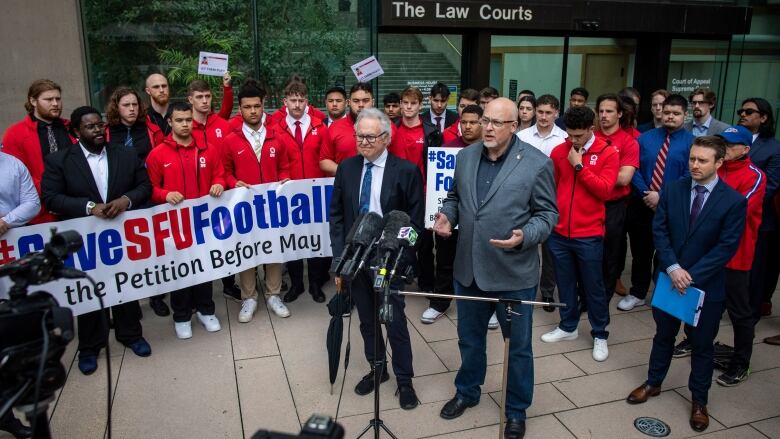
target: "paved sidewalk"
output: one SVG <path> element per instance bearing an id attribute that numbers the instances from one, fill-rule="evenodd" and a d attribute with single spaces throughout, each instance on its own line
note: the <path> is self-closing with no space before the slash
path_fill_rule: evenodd
<path id="1" fill-rule="evenodd" d="M 330 396 L 325 339 L 329 316 L 325 306 L 304 295 L 290 306 L 292 317 L 283 320 L 271 314 L 262 303 L 252 323 L 237 323 L 239 305 L 223 298 L 215 282 L 215 299 L 223 330 L 210 335 L 194 319 L 192 340 L 176 340 L 171 319 L 156 317 L 144 300 L 144 332 L 153 349 L 153 356 L 141 359 L 112 340 L 113 404 L 113 437 L 118 438 L 248 438 L 260 428 L 294 433 L 312 413 L 335 415 L 339 388 Z M 656 416 L 671 425 L 671 439 L 697 435 L 688 425 L 690 405 L 686 385 L 690 359 L 675 359 L 660 396 L 636 407 L 623 402 L 629 391 L 644 381 L 654 325 L 647 305 L 626 313 L 615 309 L 617 298 L 612 302 L 608 361 L 599 364 L 592 359 L 588 320 L 581 320 L 579 340 L 550 344 L 541 343 L 539 336 L 556 325 L 559 315 L 538 309 L 534 313 L 535 394 L 529 417 L 527 438 L 646 438 L 632 426 L 638 416 Z M 400 410 L 393 378 L 381 387 L 382 420 L 400 438 L 498 438 L 499 408 L 503 349 L 500 331 L 490 331 L 488 346 L 488 373 L 481 403 L 456 420 L 446 421 L 437 416 L 442 406 L 454 393 L 453 379 L 460 363 L 454 309 L 433 325 L 424 325 L 418 320 L 427 303 L 419 298 L 407 298 L 407 313 L 413 347 L 415 374 L 414 384 L 422 405 L 411 411 Z M 763 319 L 758 325 L 750 380 L 734 388 L 725 388 L 713 383 L 710 396 L 711 425 L 701 438 L 780 438 L 780 348 L 761 343 L 766 336 L 780 334 L 780 315 Z M 100 439 L 105 433 L 105 358 L 101 357 L 97 373 L 86 378 L 77 370 L 74 342 L 63 357 L 69 370 L 68 380 L 52 409 L 51 425 L 54 438 Z M 355 315 L 352 322 L 352 352 L 338 418 L 347 430 L 346 438 L 354 438 L 372 416 L 372 396 L 357 397 L 352 388 L 368 369 Z M 717 339 L 732 344 L 731 326 L 726 316 Z M 780 313 L 780 294 L 775 294 L 775 311 Z M 329 298 L 333 292 L 332 282 L 325 290 Z"/>

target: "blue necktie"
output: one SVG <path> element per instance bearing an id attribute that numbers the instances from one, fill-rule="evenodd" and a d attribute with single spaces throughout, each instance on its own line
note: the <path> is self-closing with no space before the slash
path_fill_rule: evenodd
<path id="1" fill-rule="evenodd" d="M 125 146 L 128 147 L 132 147 L 134 146 L 132 137 L 131 132 L 131 127 L 128 127 L 127 136 L 125 142 Z"/>
<path id="2" fill-rule="evenodd" d="M 360 205 L 359 213 L 365 213 L 369 211 L 370 205 L 371 194 L 372 176 L 372 168 L 374 164 L 370 162 L 365 164 L 366 168 L 365 174 L 362 182 L 359 201 Z"/>
<path id="3" fill-rule="evenodd" d="M 692 227 L 699 215 L 702 209 L 707 189 L 705 186 L 699 185 L 694 186 L 696 193 L 691 209 L 689 221 L 689 228 Z"/>

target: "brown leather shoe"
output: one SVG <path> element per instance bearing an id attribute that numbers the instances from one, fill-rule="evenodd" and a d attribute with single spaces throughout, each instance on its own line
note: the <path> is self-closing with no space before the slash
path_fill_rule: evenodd
<path id="1" fill-rule="evenodd" d="M 638 404 L 646 402 L 650 397 L 660 395 L 661 388 L 652 386 L 645 384 L 641 385 L 632 391 L 626 399 L 629 404 Z"/>
<path id="2" fill-rule="evenodd" d="M 618 279 L 616 283 L 615 292 L 617 294 L 621 296 L 625 296 L 627 294 L 627 290 L 625 286 L 623 284 L 621 279 Z"/>
<path id="3" fill-rule="evenodd" d="M 698 432 L 701 432 L 707 429 L 709 424 L 709 419 L 707 410 L 705 405 L 699 403 L 693 400 L 692 405 L 692 409 L 690 421 L 690 425 L 692 429 Z"/>
<path id="4" fill-rule="evenodd" d="M 777 336 L 768 337 L 764 339 L 764 342 L 771 345 L 780 345 L 780 335 L 775 335 Z"/>

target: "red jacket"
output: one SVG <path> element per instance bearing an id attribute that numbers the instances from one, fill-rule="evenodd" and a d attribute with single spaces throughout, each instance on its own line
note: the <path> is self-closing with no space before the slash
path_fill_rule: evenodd
<path id="1" fill-rule="evenodd" d="M 271 115 L 271 124 L 276 125 L 286 118 L 287 114 L 286 106 L 284 105 Z M 307 114 L 313 119 L 325 120 L 327 117 L 327 115 L 317 108 L 310 104 L 307 107 Z"/>
<path id="2" fill-rule="evenodd" d="M 156 146 L 149 154 L 146 161 L 147 170 L 152 186 L 151 201 L 156 204 L 165 203 L 167 194 L 173 191 L 180 192 L 188 199 L 201 197 L 208 194 L 212 185 L 219 184 L 225 187 L 224 170 L 221 158 L 216 150 L 193 140 L 194 146 L 183 146 L 176 143 L 172 136 L 168 136 L 162 144 Z"/>
<path id="3" fill-rule="evenodd" d="M 617 179 L 619 167 L 619 153 L 613 146 L 607 145 L 603 139 L 595 138 L 591 146 L 582 156 L 583 169 L 577 173 L 568 160 L 568 154 L 573 144 L 568 140 L 554 148 L 550 156 L 554 166 L 559 220 L 554 229 L 556 233 L 569 238 L 601 237 L 604 235 L 605 203 L 611 193 Z"/>
<path id="4" fill-rule="evenodd" d="M 625 166 L 631 166 L 638 170 L 639 166 L 639 145 L 635 138 L 629 133 L 622 129 L 618 129 L 615 133 L 608 135 L 604 134 L 601 130 L 595 131 L 596 136 L 606 141 L 618 150 L 619 154 L 619 168 Z M 615 185 L 607 201 L 612 201 L 621 199 L 631 194 L 631 185 L 629 181 L 629 184 L 622 186 Z"/>
<path id="5" fill-rule="evenodd" d="M 232 131 L 231 127 L 227 120 L 223 119 L 217 113 L 210 113 L 207 117 L 205 126 L 193 118 L 192 125 L 192 135 L 199 144 L 203 144 L 210 148 L 216 149 L 220 155 L 224 154 L 223 144 L 225 139 Z"/>
<path id="6" fill-rule="evenodd" d="M 274 127 L 279 140 L 283 143 L 289 164 L 289 177 L 294 180 L 309 178 L 318 178 L 326 176 L 319 165 L 320 152 L 322 145 L 329 142 L 328 129 L 321 120 L 312 117 L 311 122 L 303 139 L 303 144 L 302 149 L 295 140 L 293 129 L 288 126 L 286 118 L 281 120 L 279 124 Z"/>
<path id="7" fill-rule="evenodd" d="M 234 188 L 239 180 L 250 185 L 276 182 L 290 177 L 290 169 L 284 144 L 272 129 L 267 129 L 261 153 L 261 159 L 258 163 L 254 150 L 242 131 L 232 132 L 225 141 L 225 154 L 224 159 L 225 177 L 228 188 Z"/>
<path id="8" fill-rule="evenodd" d="M 24 119 L 9 127 L 6 131 L 3 137 L 3 152 L 12 155 L 21 161 L 27 168 L 31 175 L 33 182 L 40 198 L 41 192 L 41 180 L 44 170 L 44 164 L 42 150 L 37 129 L 37 123 L 28 114 Z M 56 221 L 56 216 L 48 211 L 41 202 L 41 209 L 38 215 L 29 222 L 29 224 L 38 224 Z M 69 126 L 69 120 L 61 119 L 67 130 Z M 62 145 L 63 149 L 70 145 Z"/>
<path id="9" fill-rule="evenodd" d="M 243 125 L 244 121 L 242 116 L 240 112 L 228 120 L 228 124 L 232 132 L 241 132 Z M 271 126 L 271 122 L 270 115 L 264 112 L 263 116 L 264 126 L 267 127 Z"/>
<path id="10" fill-rule="evenodd" d="M 753 261 L 759 227 L 762 220 L 763 203 L 766 187 L 766 175 L 746 157 L 740 160 L 724 161 L 722 166 L 718 170 L 718 175 L 725 183 L 746 197 L 747 201 L 747 217 L 744 232 L 735 256 L 727 263 L 726 268 L 745 271 L 751 270 Z"/>
<path id="11" fill-rule="evenodd" d="M 441 144 L 446 144 L 451 142 L 462 136 L 461 135 L 459 125 L 459 119 L 452 124 L 444 130 L 442 137 L 443 137 L 443 143 Z"/>
<path id="12" fill-rule="evenodd" d="M 414 127 L 407 127 L 402 120 L 393 132 L 392 136 L 391 143 L 388 147 L 389 152 L 416 165 L 420 171 L 422 176 L 423 187 L 425 187 L 426 178 L 424 158 L 425 140 L 424 127 L 421 119 L 419 124 Z"/>
<path id="13" fill-rule="evenodd" d="M 348 114 L 341 119 L 334 121 L 329 128 L 329 135 L 330 141 L 324 144 L 320 152 L 320 160 L 328 159 L 333 161 L 338 164 L 345 159 L 353 156 L 357 154 L 357 146 L 355 138 L 354 121 L 351 115 Z"/>

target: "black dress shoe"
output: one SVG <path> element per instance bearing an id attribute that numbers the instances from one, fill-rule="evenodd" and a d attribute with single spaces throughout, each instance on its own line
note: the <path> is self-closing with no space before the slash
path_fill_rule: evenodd
<path id="1" fill-rule="evenodd" d="M 310 284 L 309 288 L 309 292 L 311 295 L 314 301 L 318 303 L 322 303 L 326 301 L 326 297 L 320 286 L 319 286 L 315 284 Z"/>
<path id="2" fill-rule="evenodd" d="M 223 293 L 224 297 L 235 302 L 240 303 L 242 302 L 241 289 L 234 283 L 230 285 L 224 285 Z"/>
<path id="3" fill-rule="evenodd" d="M 170 315 L 170 310 L 167 304 L 159 297 L 151 297 L 149 301 L 149 305 L 157 316 L 164 317 Z"/>
<path id="4" fill-rule="evenodd" d="M 555 311 L 555 307 L 550 305 L 546 305 L 542 307 L 545 312 L 551 313 Z M 543 301 L 549 303 L 551 303 L 555 300 L 551 297 L 547 298 L 543 298 Z"/>
<path id="5" fill-rule="evenodd" d="M 399 384 L 396 394 L 399 396 L 399 401 L 401 409 L 409 410 L 413 409 L 418 406 L 419 401 L 416 394 L 415 390 L 411 384 Z"/>
<path id="6" fill-rule="evenodd" d="M 32 429 L 28 427 L 23 424 L 16 418 L 12 415 L 7 415 L 3 417 L 3 420 L 0 424 L 0 431 L 5 431 L 11 434 L 17 439 L 21 439 L 30 438 L 32 435 Z"/>
<path id="7" fill-rule="evenodd" d="M 456 396 L 446 403 L 440 412 L 440 416 L 445 419 L 454 419 L 462 415 L 464 411 L 468 408 L 476 406 L 478 402 L 469 403 L 461 399 L 457 396 Z"/>
<path id="8" fill-rule="evenodd" d="M 284 295 L 283 300 L 285 303 L 289 303 L 295 301 L 305 290 L 302 284 L 293 284 L 289 291 Z"/>
<path id="9" fill-rule="evenodd" d="M 508 418 L 505 425 L 504 436 L 505 439 L 520 439 L 524 438 L 526 428 L 525 427 L 525 421 L 517 419 Z"/>
<path id="10" fill-rule="evenodd" d="M 361 379 L 354 389 L 356 394 L 363 396 L 373 392 L 374 388 L 374 371 L 371 371 Z M 385 368 L 381 377 L 380 384 L 389 380 L 389 374 Z"/>

